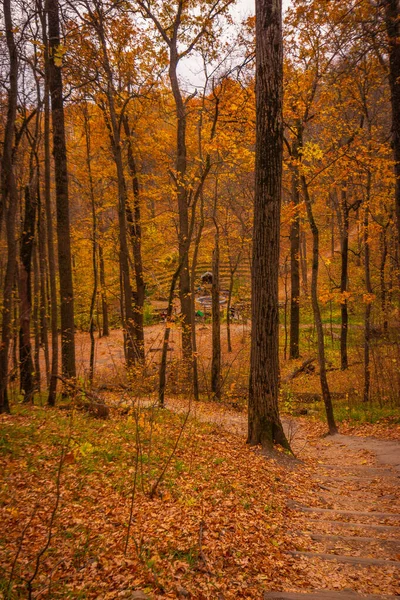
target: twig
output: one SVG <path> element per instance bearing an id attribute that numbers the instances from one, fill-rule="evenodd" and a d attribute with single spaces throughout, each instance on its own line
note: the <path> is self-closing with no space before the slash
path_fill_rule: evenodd
<path id="1" fill-rule="evenodd" d="M 139 459 L 139 449 L 138 440 L 136 440 L 136 456 L 135 465 L 134 480 L 131 495 L 130 509 L 129 516 L 128 525 L 125 544 L 124 553 L 126 555 L 128 548 L 131 528 L 133 516 L 133 511 L 135 496 L 136 494 L 137 478 Z"/>
<path id="2" fill-rule="evenodd" d="M 177 449 L 180 440 L 184 429 L 188 420 L 190 413 L 190 408 L 187 413 L 180 429 L 179 434 L 177 438 L 173 448 L 159 476 L 153 485 L 150 492 L 150 498 L 153 498 L 156 492 L 158 487 L 164 476 Z"/>
<path id="3" fill-rule="evenodd" d="M 32 600 L 32 584 L 38 573 L 40 565 L 40 561 L 42 557 L 48 549 L 52 538 L 54 521 L 58 508 L 60 500 L 61 476 L 62 468 L 67 446 L 68 448 L 68 443 L 62 449 L 58 467 L 56 485 L 56 499 L 54 507 L 51 516 L 49 526 L 48 536 L 45 544 L 42 548 L 37 555 L 36 559 L 36 563 L 34 572 L 31 577 L 27 582 L 28 592 L 28 600 Z"/>
<path id="4" fill-rule="evenodd" d="M 200 523 L 199 532 L 199 537 L 198 544 L 199 552 L 198 556 L 199 560 L 201 560 L 205 567 L 201 570 L 209 575 L 214 576 L 216 575 L 208 569 L 208 562 L 206 557 L 203 551 L 202 544 L 204 523 L 203 519 Z"/>
<path id="5" fill-rule="evenodd" d="M 17 552 L 14 559 L 10 573 L 9 580 L 7 588 L 6 597 L 8 599 L 10 598 L 10 594 L 12 590 L 12 583 L 14 572 L 22 547 L 26 532 L 30 526 L 39 506 L 37 503 L 34 507 L 32 514 L 25 526 L 22 532 L 18 547 Z"/>

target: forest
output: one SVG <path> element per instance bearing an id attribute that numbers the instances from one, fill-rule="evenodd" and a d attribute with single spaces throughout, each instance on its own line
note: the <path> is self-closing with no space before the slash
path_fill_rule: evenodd
<path id="1" fill-rule="evenodd" d="M 0 598 L 93 598 L 230 600 L 234 598 L 300 600 L 394 599 L 399 592 L 400 343 L 400 0 L 290 0 L 258 0 L 250 7 L 242 0 L 1 0 L 0 23 Z"/>

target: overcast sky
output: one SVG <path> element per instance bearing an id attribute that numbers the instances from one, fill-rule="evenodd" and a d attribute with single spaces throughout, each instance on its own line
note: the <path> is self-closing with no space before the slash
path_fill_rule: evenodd
<path id="1" fill-rule="evenodd" d="M 194 55 L 192 53 L 189 57 L 181 61 L 178 70 L 181 78 L 181 82 L 188 93 L 192 92 L 194 87 L 203 86 L 204 78 L 202 68 L 202 62 Z M 235 4 L 231 9 L 231 13 L 237 23 L 239 23 L 247 17 L 255 14 L 255 0 L 237 0 Z M 283 4 L 283 12 L 294 1 L 292 0 L 282 0 Z"/>
<path id="2" fill-rule="evenodd" d="M 237 0 L 236 6 L 233 10 L 233 13 L 237 11 L 240 16 L 249 16 L 255 14 L 255 0 Z M 291 2 L 293 0 L 283 0 L 283 11 L 285 11 L 287 7 Z"/>

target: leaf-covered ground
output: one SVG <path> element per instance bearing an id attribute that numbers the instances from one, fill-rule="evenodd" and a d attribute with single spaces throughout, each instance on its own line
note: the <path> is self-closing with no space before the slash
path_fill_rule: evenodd
<path id="1" fill-rule="evenodd" d="M 289 556 L 292 550 L 307 550 L 307 539 L 301 533 L 307 530 L 309 515 L 294 511 L 293 502 L 318 507 L 345 507 L 354 510 L 394 510 L 399 487 L 377 479 L 367 494 L 352 481 L 337 482 L 332 496 L 323 490 L 328 486 L 319 478 L 323 462 L 335 461 L 340 465 L 375 465 L 372 453 L 351 450 L 321 436 L 325 428 L 303 419 L 294 421 L 290 434 L 302 463 L 284 456 L 267 457 L 245 445 L 244 429 L 245 415 L 207 403 L 196 404 L 192 415 L 186 420 L 185 402 L 176 400 L 166 403 L 173 411 L 148 407 L 116 409 L 107 421 L 98 421 L 79 411 L 18 406 L 13 415 L 1 417 L 1 455 L 2 487 L 0 501 L 2 531 L 0 543 L 1 588 L 4 598 L 26 598 L 31 579 L 31 598 L 128 598 L 133 590 L 144 590 L 152 599 L 177 598 L 232 600 L 237 598 L 260 599 L 264 590 L 352 589 L 362 592 L 398 593 L 393 570 L 383 567 L 359 568 L 355 566 Z M 319 531 L 328 531 L 328 525 L 320 518 Z M 312 551 L 327 550 L 316 542 Z M 54 520 L 49 541 L 51 516 Z M 60 476 L 57 495 L 57 472 Z"/>
<path id="2" fill-rule="evenodd" d="M 118 598 L 134 588 L 148 591 L 151 597 L 176 598 L 186 590 L 194 598 L 259 598 L 262 589 L 270 589 L 278 568 L 283 569 L 286 561 L 282 548 L 287 549 L 284 531 L 289 512 L 286 506 L 285 485 L 296 476 L 247 447 L 243 439 L 224 432 L 214 426 L 187 421 L 176 451 L 174 447 L 182 430 L 184 417 L 167 411 L 144 409 L 137 414 L 114 415 L 107 422 L 99 422 L 82 413 L 38 408 L 20 408 L 11 416 L 3 416 L 1 424 L 1 461 L 2 479 L 1 502 L 1 589 L 5 598 L 27 597 L 27 583 L 34 573 L 36 562 L 49 536 L 49 526 L 57 495 L 56 483 L 61 454 L 65 455 L 60 474 L 59 499 L 48 548 L 40 558 L 38 572 L 31 584 L 33 598 Z M 125 553 L 133 488 L 135 492 L 128 546 Z M 152 498 L 150 492 L 166 466 L 166 471 Z"/>

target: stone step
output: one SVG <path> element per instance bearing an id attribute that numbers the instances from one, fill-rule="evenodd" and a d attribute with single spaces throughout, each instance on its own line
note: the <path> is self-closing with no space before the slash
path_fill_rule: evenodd
<path id="1" fill-rule="evenodd" d="M 310 536 L 312 540 L 317 541 L 333 541 L 348 542 L 371 543 L 375 543 L 381 545 L 389 545 L 395 548 L 400 548 L 400 541 L 396 540 L 389 540 L 380 538 L 357 536 L 344 536 L 328 534 L 320 534 L 305 532 L 301 532 L 305 535 Z"/>
<path id="2" fill-rule="evenodd" d="M 330 554 L 314 552 L 300 551 L 292 551 L 288 553 L 294 556 L 299 556 L 307 558 L 318 558 L 324 560 L 334 560 L 338 562 L 354 564 L 365 566 L 372 566 L 370 565 L 379 566 L 400 568 L 400 561 L 387 560 L 383 559 L 367 558 L 353 556 Z"/>
<path id="3" fill-rule="evenodd" d="M 323 523 L 324 524 L 329 524 L 333 526 L 348 528 L 357 528 L 372 529 L 378 531 L 384 531 L 391 532 L 395 533 L 400 532 L 400 527 L 396 526 L 386 525 L 379 525 L 367 523 L 366 524 L 340 521 L 332 520 L 323 520 L 325 521 L 311 519 L 307 522 L 315 525 Z"/>
<path id="4" fill-rule="evenodd" d="M 370 511 L 353 511 L 337 509 L 331 509 L 315 507 L 310 507 L 294 504 L 289 506 L 297 511 L 306 512 L 316 512 L 326 514 L 333 514 L 346 515 L 358 517 L 360 516 L 365 517 L 375 517 L 381 519 L 386 519 L 391 518 L 400 519 L 400 514 L 396 513 L 390 513 Z"/>
<path id="5" fill-rule="evenodd" d="M 264 593 L 263 600 L 394 600 L 398 599 L 398 596 L 384 595 L 376 595 L 372 594 L 366 595 L 360 595 L 350 590 L 338 591 L 321 590 L 317 591 L 312 591 L 299 593 L 295 592 L 268 592 Z"/>

